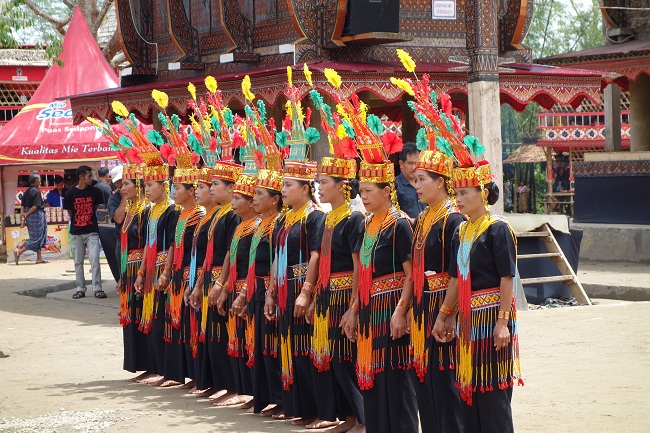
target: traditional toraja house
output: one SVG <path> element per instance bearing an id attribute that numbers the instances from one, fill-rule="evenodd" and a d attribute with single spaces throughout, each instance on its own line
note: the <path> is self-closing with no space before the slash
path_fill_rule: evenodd
<path id="1" fill-rule="evenodd" d="M 468 128 L 486 144 L 488 157 L 501 181 L 501 153 L 499 104 L 508 103 L 520 111 L 532 100 L 548 109 L 556 103 L 577 107 L 585 97 L 600 103 L 602 73 L 531 64 L 531 52 L 522 42 L 532 18 L 531 2 L 512 1 L 452 0 L 456 7 L 444 10 L 438 1 L 402 0 L 305 1 L 301 0 L 260 1 L 214 0 L 188 3 L 181 0 L 116 0 L 117 19 L 124 52 L 131 66 L 122 72 L 121 88 L 71 97 L 76 122 L 89 116 L 111 117 L 110 102 L 117 98 L 140 117 L 151 119 L 156 109 L 150 95 L 153 88 L 167 91 L 171 108 L 183 116 L 187 114 L 187 81 L 196 84 L 200 93 L 204 75 L 215 75 L 225 98 L 234 110 L 243 108 L 244 102 L 239 85 L 245 73 L 251 76 L 254 94 L 273 107 L 268 113 L 280 120 L 284 98 L 286 66 L 308 62 L 316 88 L 327 96 L 330 88 L 322 72 L 327 67 L 336 69 L 342 77 L 342 93 L 358 92 L 371 109 L 382 106 L 402 107 L 403 139 L 414 140 L 417 128 L 402 91 L 389 83 L 389 77 L 405 78 L 409 76 L 397 59 L 395 48 L 402 48 L 409 52 L 418 64 L 418 73 L 428 73 L 437 90 L 450 93 L 455 107 L 468 114 Z M 294 82 L 303 99 L 310 89 L 303 77 L 296 74 Z M 325 154 L 316 145 L 314 158 Z"/>
<path id="2" fill-rule="evenodd" d="M 604 46 L 576 52 L 562 54 L 537 60 L 541 63 L 563 67 L 574 67 L 582 69 L 608 71 L 612 77 L 616 77 L 616 82 L 606 86 L 604 93 L 604 129 L 605 153 L 585 153 L 584 160 L 572 164 L 572 175 L 575 179 L 575 221 L 591 223 L 617 223 L 650 224 L 650 203 L 646 200 L 635 200 L 636 191 L 647 190 L 650 185 L 650 10 L 644 2 L 634 1 L 623 3 L 613 0 L 604 0 L 601 5 L 606 33 Z M 626 106 L 620 102 L 629 98 L 629 112 L 620 110 Z M 596 130 L 595 140 L 599 139 L 598 128 L 584 128 Z M 621 96 L 621 88 L 630 92 Z M 580 118 L 582 113 L 575 113 Z"/>

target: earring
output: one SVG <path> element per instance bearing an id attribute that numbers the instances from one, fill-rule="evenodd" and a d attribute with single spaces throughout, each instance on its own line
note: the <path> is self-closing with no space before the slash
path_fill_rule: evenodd
<path id="1" fill-rule="evenodd" d="M 164 191 L 167 198 L 171 197 L 170 196 L 170 186 L 169 182 L 164 182 Z"/>
<path id="2" fill-rule="evenodd" d="M 486 189 L 482 189 L 482 193 L 481 193 L 483 201 L 483 203 L 486 209 L 489 210 L 490 208 L 489 204 L 488 203 L 488 192 Z"/>
<path id="3" fill-rule="evenodd" d="M 344 185 L 344 195 L 346 204 L 349 206 L 351 199 L 351 191 L 352 189 L 347 180 Z"/>

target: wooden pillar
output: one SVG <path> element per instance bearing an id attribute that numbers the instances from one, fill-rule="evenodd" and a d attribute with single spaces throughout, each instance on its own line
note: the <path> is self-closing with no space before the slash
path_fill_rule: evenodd
<path id="1" fill-rule="evenodd" d="M 606 141 L 605 142 L 605 150 L 608 152 L 616 152 L 621 151 L 621 121 L 620 98 L 620 88 L 618 84 L 612 83 L 607 86 L 604 90 L 604 102 L 605 124 L 605 129 L 604 133 Z"/>
<path id="2" fill-rule="evenodd" d="M 650 98 L 647 96 L 650 95 L 650 76 L 642 73 L 637 80 L 630 83 L 630 136 L 631 138 L 630 151 L 650 151 Z"/>
<path id="3" fill-rule="evenodd" d="M 479 138 L 485 147 L 484 158 L 489 161 L 494 180 L 501 192 L 503 189 L 502 148 L 498 64 L 498 1 L 467 0 L 465 4 L 466 10 L 466 45 L 469 58 L 468 91 L 469 130 L 471 134 Z M 498 201 L 492 208 L 493 213 L 503 214 L 503 193 L 501 193 Z"/>

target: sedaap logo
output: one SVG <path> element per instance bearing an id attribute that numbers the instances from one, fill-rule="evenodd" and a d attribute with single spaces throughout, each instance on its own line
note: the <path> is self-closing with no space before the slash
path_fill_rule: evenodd
<path id="1" fill-rule="evenodd" d="M 47 108 L 41 109 L 36 117 L 37 120 L 58 119 L 67 118 L 72 119 L 73 115 L 71 109 L 66 109 L 66 103 L 62 101 L 57 101 L 49 104 Z"/>

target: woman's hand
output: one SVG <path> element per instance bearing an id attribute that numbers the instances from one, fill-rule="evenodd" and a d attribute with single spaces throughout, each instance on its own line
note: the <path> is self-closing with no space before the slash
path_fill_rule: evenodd
<path id="1" fill-rule="evenodd" d="M 266 296 L 264 308 L 264 314 L 267 320 L 272 321 L 276 319 L 276 301 L 272 294 L 267 293 Z"/>
<path id="2" fill-rule="evenodd" d="M 347 320 L 344 325 L 343 331 L 347 338 L 353 342 L 356 342 L 358 337 L 358 311 L 351 309 L 350 308 L 349 313 Z"/>
<path id="3" fill-rule="evenodd" d="M 309 325 L 313 323 L 315 308 L 315 302 L 311 302 L 305 313 L 305 319 Z"/>
<path id="4" fill-rule="evenodd" d="M 390 324 L 390 330 L 392 339 L 395 340 L 400 338 L 406 334 L 407 328 L 407 324 L 406 320 L 402 307 L 397 307 L 392 316 Z"/>
<path id="5" fill-rule="evenodd" d="M 216 305 L 218 300 L 221 293 L 220 289 L 221 288 L 216 285 L 214 285 L 209 291 L 207 296 L 208 300 L 208 305 L 210 306 L 214 306 Z"/>
<path id="6" fill-rule="evenodd" d="M 499 319 L 494 329 L 493 334 L 494 344 L 497 351 L 503 348 L 507 347 L 510 341 L 510 332 L 507 326 L 507 320 L 503 319 Z"/>
<path id="7" fill-rule="evenodd" d="M 294 317 L 302 317 L 305 313 L 310 304 L 310 300 L 308 296 L 303 292 L 302 291 L 295 301 L 294 313 Z"/>
<path id="8" fill-rule="evenodd" d="M 240 316 L 240 317 L 244 315 L 247 302 L 246 296 L 244 293 L 240 293 L 234 301 L 231 307 L 231 312 L 233 315 Z"/>
<path id="9" fill-rule="evenodd" d="M 144 278 L 142 275 L 138 275 L 134 283 L 134 288 L 136 295 L 142 295 L 143 293 L 143 282 Z"/>
<path id="10" fill-rule="evenodd" d="M 438 342 L 443 343 L 452 341 L 455 337 L 456 327 L 456 312 L 448 316 L 440 313 L 438 315 L 432 331 L 432 335 Z"/>
<path id="11" fill-rule="evenodd" d="M 348 309 L 344 314 L 341 319 L 339 326 L 344 334 L 345 334 L 345 327 L 346 323 L 348 320 L 351 313 L 351 309 L 349 307 Z"/>
<path id="12" fill-rule="evenodd" d="M 217 310 L 220 315 L 225 316 L 226 312 L 224 306 L 226 301 L 228 297 L 228 291 L 224 289 L 222 290 L 221 290 L 218 298 L 216 304 Z"/>
<path id="13" fill-rule="evenodd" d="M 196 309 L 200 309 L 202 306 L 202 295 L 203 297 L 202 291 L 200 285 L 197 284 L 193 290 L 192 291 L 190 297 L 190 306 Z"/>
<path id="14" fill-rule="evenodd" d="M 162 274 L 158 279 L 156 283 L 155 290 L 160 291 L 165 291 L 166 289 L 169 285 L 169 278 L 163 274 Z"/>
<path id="15" fill-rule="evenodd" d="M 115 291 L 117 295 L 120 295 L 121 293 L 121 280 L 116 284 L 115 289 Z"/>
<path id="16" fill-rule="evenodd" d="M 188 288 L 184 291 L 183 296 L 183 301 L 186 307 L 187 306 L 191 306 L 190 299 L 191 293 L 192 293 L 190 289 Z"/>

